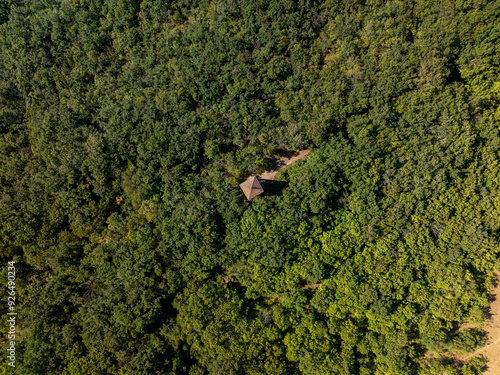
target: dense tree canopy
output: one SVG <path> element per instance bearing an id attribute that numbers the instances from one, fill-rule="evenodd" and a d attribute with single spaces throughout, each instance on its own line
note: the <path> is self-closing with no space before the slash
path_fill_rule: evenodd
<path id="1" fill-rule="evenodd" d="M 24 375 L 229 374 L 480 374 L 485 364 L 480 356 L 463 363 L 455 355 L 470 352 L 485 342 L 482 330 L 462 327 L 482 322 L 494 270 L 500 269 L 500 2 L 483 0 L 340 1 L 336 0 L 195 0 L 6 0 L 0 3 L 0 259 L 16 261 L 20 336 L 15 373 L 1 357 L 0 372 Z M 296 150 L 314 148 L 308 158 L 283 170 L 269 192 L 246 203 L 237 185 L 248 175 L 265 169 L 266 161 L 283 150 Z"/>

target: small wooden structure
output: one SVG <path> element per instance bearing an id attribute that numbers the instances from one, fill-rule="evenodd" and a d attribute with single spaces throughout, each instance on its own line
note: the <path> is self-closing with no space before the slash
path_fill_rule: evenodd
<path id="1" fill-rule="evenodd" d="M 253 176 L 248 179 L 239 185 L 245 195 L 248 201 L 250 201 L 257 196 L 263 193 L 264 191 L 259 181 L 258 177 L 254 176 Z"/>

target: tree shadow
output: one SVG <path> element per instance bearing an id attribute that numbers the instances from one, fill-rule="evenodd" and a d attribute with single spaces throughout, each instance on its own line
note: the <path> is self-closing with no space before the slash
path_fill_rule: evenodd
<path id="1" fill-rule="evenodd" d="M 259 177 L 259 181 L 266 195 L 271 195 L 280 196 L 282 195 L 282 191 L 288 186 L 288 182 L 272 180 L 264 179 L 260 179 Z"/>
<path id="2" fill-rule="evenodd" d="M 487 294 L 488 306 L 486 306 L 483 310 L 483 316 L 486 320 L 490 320 L 492 317 L 491 308 L 491 304 L 499 298 L 500 298 L 500 294 L 495 294 L 494 290 L 495 290 L 499 283 L 499 281 L 498 277 L 495 277 L 492 281 L 492 290 L 491 292 Z"/>
<path id="3" fill-rule="evenodd" d="M 288 150 L 286 149 L 281 149 L 283 150 L 279 150 L 278 153 L 279 157 L 284 157 L 288 159 L 292 158 L 293 156 L 297 156 L 299 153 L 299 151 Z"/>
<path id="4" fill-rule="evenodd" d="M 275 172 L 280 170 L 285 164 L 281 159 L 276 159 L 272 158 L 268 163 L 266 168 L 266 172 Z"/>
<path id="5" fill-rule="evenodd" d="M 277 154 L 277 156 L 275 156 L 267 158 L 267 162 L 266 171 L 268 172 L 272 172 L 279 171 L 285 164 L 283 160 L 280 159 L 282 158 L 291 159 L 291 158 L 300 154 L 300 152 L 299 151 L 295 151 L 284 149 L 280 149 Z"/>

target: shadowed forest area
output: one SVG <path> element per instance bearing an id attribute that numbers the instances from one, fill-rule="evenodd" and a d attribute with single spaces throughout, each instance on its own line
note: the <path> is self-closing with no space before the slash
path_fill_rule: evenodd
<path id="1" fill-rule="evenodd" d="M 468 357 L 486 343 L 484 324 L 500 250 L 500 1 L 259 0 L 3 0 L 0 9 L 0 274 L 7 280 L 7 262 L 15 259 L 18 333 L 15 371 L 0 357 L 0 374 L 41 375 L 294 374 L 323 375 L 479 374 L 489 366 L 482 355 Z M 247 203 L 239 187 L 245 176 L 263 172 L 269 157 L 310 148 L 311 154 L 275 175 L 281 193 L 261 195 Z M 2 317 L 7 317 L 7 292 L 2 287 Z M 5 338 L 8 324 L 0 324 L 0 335 Z"/>

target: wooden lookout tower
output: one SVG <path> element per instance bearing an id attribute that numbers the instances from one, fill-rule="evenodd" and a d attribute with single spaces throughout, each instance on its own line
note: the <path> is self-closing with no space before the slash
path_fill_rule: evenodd
<path id="1" fill-rule="evenodd" d="M 258 178 L 254 176 L 241 183 L 240 186 L 248 201 L 250 201 L 257 196 L 263 193 L 265 191 L 264 190 L 261 185 Z"/>

